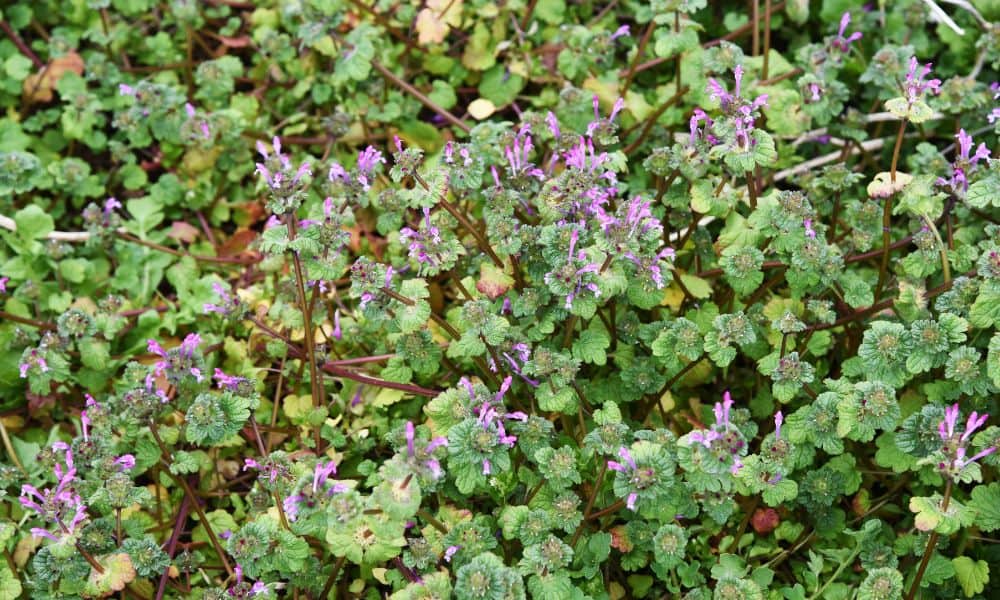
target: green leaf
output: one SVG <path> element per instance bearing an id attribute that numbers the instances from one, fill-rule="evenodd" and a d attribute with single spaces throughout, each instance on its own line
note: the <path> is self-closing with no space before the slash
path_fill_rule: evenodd
<path id="1" fill-rule="evenodd" d="M 18 52 L 8 57 L 4 64 L 4 70 L 8 77 L 19 82 L 27 78 L 31 72 L 33 65 L 32 61 Z"/>
<path id="2" fill-rule="evenodd" d="M 14 214 L 14 219 L 17 229 L 18 236 L 26 240 L 44 238 L 54 230 L 54 221 L 51 215 L 45 211 L 38 205 L 32 204 Z"/>
<path id="3" fill-rule="evenodd" d="M 969 314 L 969 322 L 975 327 L 984 328 L 993 326 L 1000 322 L 1000 286 L 991 280 L 984 283 L 980 288 L 979 294 L 971 307 Z"/>
<path id="4" fill-rule="evenodd" d="M 85 281 L 92 270 L 90 261 L 80 258 L 71 258 L 60 261 L 59 266 L 60 273 L 64 279 L 72 283 L 81 283 Z"/>
<path id="5" fill-rule="evenodd" d="M 544 22 L 555 25 L 560 23 L 563 19 L 566 8 L 565 0 L 546 0 L 546 2 L 538 3 L 535 8 L 534 15 Z"/>
<path id="6" fill-rule="evenodd" d="M 16 600 L 22 593 L 22 586 L 20 581 L 16 575 L 5 565 L 0 568 L 0 600 Z"/>
<path id="7" fill-rule="evenodd" d="M 86 338 L 77 342 L 80 352 L 81 362 L 90 369 L 98 371 L 102 371 L 106 369 L 110 360 L 110 353 L 109 344 L 105 341 L 94 338 Z"/>
<path id="8" fill-rule="evenodd" d="M 199 468 L 199 463 L 194 454 L 186 451 L 178 451 L 173 455 L 173 460 L 169 468 L 171 473 L 176 475 L 181 474 L 188 474 L 197 472 Z"/>
<path id="9" fill-rule="evenodd" d="M 968 506 L 977 512 L 975 523 L 981 529 L 988 532 L 1000 529 L 1000 482 L 995 482 L 988 485 L 980 485 L 973 489 L 971 493 L 972 498 Z"/>
<path id="10" fill-rule="evenodd" d="M 967 597 L 971 597 L 984 591 L 986 585 L 989 581 L 989 566 L 987 562 L 983 560 L 974 561 L 970 558 L 963 556 L 952 559 L 952 563 L 955 568 L 956 577 L 964 592 Z"/>
<path id="11" fill-rule="evenodd" d="M 588 363 L 599 365 L 606 365 L 607 358 L 605 350 L 610 346 L 610 338 L 604 330 L 588 329 L 581 333 L 579 338 L 573 343 L 572 352 L 574 357 Z"/>
<path id="12" fill-rule="evenodd" d="M 966 194 L 966 201 L 973 207 L 982 209 L 991 206 L 995 207 L 1000 206 L 1000 167 L 1000 161 L 990 159 L 990 169 L 987 175 L 971 184 Z"/>

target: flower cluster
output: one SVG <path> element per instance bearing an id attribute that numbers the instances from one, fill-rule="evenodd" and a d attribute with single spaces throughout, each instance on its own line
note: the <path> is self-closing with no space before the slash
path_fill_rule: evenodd
<path id="1" fill-rule="evenodd" d="M 710 428 L 695 430 L 684 437 L 696 448 L 702 448 L 708 452 L 709 459 L 704 465 L 708 472 L 716 473 L 727 471 L 731 474 L 735 474 L 744 466 L 741 458 L 747 451 L 746 441 L 741 431 L 731 423 L 731 411 L 734 403 L 729 392 L 725 391 L 722 402 L 716 402 L 713 408 L 715 423 Z"/>
<path id="2" fill-rule="evenodd" d="M 47 538 L 57 542 L 64 538 L 75 536 L 80 529 L 81 524 L 87 519 L 87 508 L 74 488 L 76 481 L 77 470 L 74 465 L 72 451 L 66 443 L 58 442 L 52 446 L 54 450 L 64 452 L 64 463 L 55 463 L 54 472 L 57 486 L 39 491 L 35 486 L 23 484 L 19 501 L 22 506 L 35 512 L 44 520 L 56 526 L 54 533 L 48 529 L 38 528 L 31 528 L 32 535 Z"/>
<path id="3" fill-rule="evenodd" d="M 309 162 L 303 162 L 296 168 L 292 164 L 289 156 L 281 153 L 282 146 L 280 138 L 275 136 L 272 143 L 273 155 L 262 141 L 257 142 L 257 150 L 263 161 L 256 163 L 256 171 L 261 177 L 267 186 L 271 199 L 267 207 L 276 215 L 282 215 L 292 213 L 298 207 L 305 195 L 305 185 L 312 174 Z"/>
<path id="4" fill-rule="evenodd" d="M 202 339 L 198 333 L 191 333 L 186 336 L 180 345 L 167 351 L 156 340 L 148 339 L 147 344 L 147 351 L 161 358 L 154 364 L 154 370 L 147 380 L 147 386 L 149 386 L 153 376 L 160 377 L 165 377 L 172 383 L 176 384 L 183 381 L 188 377 L 192 377 L 198 382 L 204 381 L 203 368 L 203 358 L 199 349 Z"/>
<path id="5" fill-rule="evenodd" d="M 981 143 L 976 147 L 974 155 L 972 151 L 974 143 L 971 135 L 967 134 L 963 128 L 956 135 L 958 149 L 955 160 L 950 165 L 950 174 L 948 178 L 941 177 L 937 179 L 936 184 L 956 194 L 963 194 L 968 190 L 969 184 L 968 177 L 976 168 L 977 163 L 981 160 L 990 158 L 991 154 L 985 143 Z"/>
<path id="6" fill-rule="evenodd" d="M 938 470 L 947 476 L 958 478 L 962 470 L 996 451 L 996 446 L 990 446 L 971 456 L 967 456 L 971 436 L 984 425 L 989 415 L 985 414 L 980 414 L 974 411 L 969 415 L 963 432 L 959 433 L 956 429 L 960 416 L 959 404 L 955 403 L 945 409 L 945 416 L 938 426 L 938 433 L 942 443 L 941 453 L 945 456 L 938 464 Z"/>

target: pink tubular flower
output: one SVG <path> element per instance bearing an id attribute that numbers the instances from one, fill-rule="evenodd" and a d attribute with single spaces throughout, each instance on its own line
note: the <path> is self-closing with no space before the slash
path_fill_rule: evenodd
<path id="1" fill-rule="evenodd" d="M 783 414 L 780 410 L 776 412 L 774 417 L 775 427 L 775 439 L 780 441 L 781 437 L 781 429 L 784 419 Z"/>
<path id="2" fill-rule="evenodd" d="M 554 139 L 558 140 L 561 136 L 561 131 L 559 125 L 558 120 L 553 112 L 549 111 L 546 116 L 546 123 Z"/>
<path id="3" fill-rule="evenodd" d="M 816 238 L 816 233 L 812 226 L 812 219 L 804 219 L 803 223 L 804 227 L 805 235 L 807 238 L 814 239 Z"/>
<path id="4" fill-rule="evenodd" d="M 835 49 L 843 53 L 847 53 L 852 43 L 862 38 L 863 34 L 860 32 L 855 32 L 846 37 L 844 35 L 851 20 L 850 11 L 843 13 L 840 22 L 839 29 L 837 35 L 830 43 L 831 48 Z"/>
<path id="5" fill-rule="evenodd" d="M 915 55 L 910 60 L 910 64 L 904 87 L 905 96 L 911 105 L 918 100 L 925 92 L 929 91 L 935 94 L 939 93 L 941 81 L 937 79 L 924 80 L 930 72 L 932 67 L 932 63 L 928 63 L 918 70 L 919 64 Z"/>
<path id="6" fill-rule="evenodd" d="M 735 85 L 731 94 L 714 78 L 709 79 L 707 89 L 711 99 L 717 100 L 723 113 L 734 115 L 738 113 L 742 114 L 745 122 L 747 126 L 753 126 L 752 113 L 758 109 L 767 105 L 768 96 L 764 94 L 757 96 L 753 101 L 748 101 L 741 96 L 741 90 L 744 71 L 742 65 L 737 65 L 733 68 Z"/>
<path id="7" fill-rule="evenodd" d="M 122 472 L 127 471 L 133 469 L 135 466 L 135 457 L 131 454 L 125 454 L 115 459 L 114 464 L 119 467 Z"/>
<path id="8" fill-rule="evenodd" d="M 516 134 L 512 145 L 504 147 L 504 154 L 507 159 L 510 178 L 529 177 L 540 179 L 544 179 L 544 172 L 528 160 L 529 154 L 534 149 L 529 126 L 523 126 Z"/>
<path id="9" fill-rule="evenodd" d="M 40 491 L 32 485 L 23 485 L 19 501 L 23 508 L 36 512 L 43 520 L 57 525 L 57 536 L 45 528 L 34 528 L 30 530 L 33 536 L 47 538 L 56 542 L 63 536 L 73 534 L 87 517 L 86 510 L 81 498 L 74 489 L 76 470 L 73 463 L 72 453 L 67 444 L 60 442 L 52 445 L 54 449 L 65 451 L 65 466 L 57 462 L 54 468 L 57 484 L 55 488 L 47 488 Z"/>
<path id="10" fill-rule="evenodd" d="M 334 328 L 332 334 L 335 339 L 340 340 L 342 339 L 342 332 L 340 318 L 341 320 L 339 308 L 335 310 L 334 317 Z"/>
<path id="11" fill-rule="evenodd" d="M 38 349 L 30 349 L 19 365 L 19 370 L 20 378 L 27 378 L 29 371 L 36 369 L 41 373 L 47 373 L 50 369 L 46 360 Z"/>
<path id="12" fill-rule="evenodd" d="M 959 405 L 956 403 L 945 408 L 945 416 L 938 426 L 938 432 L 943 444 L 943 450 L 945 457 L 945 461 L 940 462 L 938 466 L 939 470 L 956 476 L 965 467 L 991 454 L 996 451 L 996 447 L 992 446 L 984 449 L 971 457 L 967 458 L 967 445 L 972 435 L 983 426 L 988 418 L 988 414 L 980 414 L 974 411 L 970 414 L 965 424 L 964 430 L 959 436 L 956 430 L 960 415 Z"/>
<path id="13" fill-rule="evenodd" d="M 950 166 L 951 173 L 949 178 L 938 178 L 936 182 L 939 186 L 948 187 L 957 192 L 966 192 L 969 186 L 968 177 L 976 168 L 977 163 L 981 160 L 989 159 L 991 154 L 985 143 L 980 143 L 973 154 L 972 149 L 975 141 L 963 128 L 956 135 L 958 147 L 955 161 Z"/>
<path id="14" fill-rule="evenodd" d="M 9 277 L 0 277 L 0 293 L 7 293 L 7 290 L 6 285 L 9 281 Z"/>
<path id="15" fill-rule="evenodd" d="M 588 138 L 592 137 L 596 131 L 604 122 L 600 116 L 599 97 L 596 95 L 593 96 L 594 120 L 587 126 L 586 135 Z M 623 98 L 618 98 L 613 105 L 612 110 L 606 122 L 611 124 L 624 107 L 625 103 Z"/>
<path id="16" fill-rule="evenodd" d="M 544 281 L 548 284 L 556 282 L 569 289 L 565 299 L 565 310 L 571 310 L 573 301 L 583 289 L 587 289 L 596 296 L 600 297 L 600 289 L 592 280 L 592 276 L 601 272 L 598 264 L 589 262 L 586 253 L 582 250 L 576 252 L 576 245 L 579 239 L 579 230 L 574 226 L 571 233 L 566 266 L 547 273 L 544 277 Z M 586 276 L 591 273 L 591 277 Z"/>
<path id="17" fill-rule="evenodd" d="M 621 26 L 610 36 L 610 40 L 614 40 L 620 37 L 626 36 L 630 36 L 630 26 L 626 24 Z"/>
<path id="18" fill-rule="evenodd" d="M 370 189 L 370 184 L 369 179 L 378 163 L 386 164 L 386 161 L 381 152 L 371 146 L 367 146 L 359 155 L 357 160 L 358 176 L 358 180 L 366 192 Z"/>
<path id="19" fill-rule="evenodd" d="M 458 545 L 452 545 L 447 548 L 444 554 L 444 560 L 450 563 L 454 555 L 460 550 L 462 546 Z"/>
<path id="20" fill-rule="evenodd" d="M 640 477 L 649 477 L 653 475 L 653 470 L 646 468 L 640 468 L 627 448 L 623 446 L 619 448 L 618 455 L 624 462 L 620 462 L 611 460 L 607 461 L 607 468 L 630 476 L 631 480 L 634 482 Z M 630 510 L 635 511 L 638 498 L 638 492 L 630 492 L 626 498 L 626 507 Z"/>
<path id="21" fill-rule="evenodd" d="M 707 138 L 707 131 L 712 127 L 713 123 L 712 119 L 700 108 L 695 108 L 689 122 L 689 128 L 690 132 L 689 141 L 689 146 L 694 146 L 696 141 L 700 138 Z M 698 123 L 704 123 L 704 127 L 700 128 Z"/>
<path id="22" fill-rule="evenodd" d="M 221 301 L 219 304 L 209 303 L 203 303 L 203 313 L 215 313 L 224 316 L 228 316 L 234 313 L 239 308 L 240 302 L 239 298 L 230 293 L 228 289 L 218 282 L 212 282 L 212 288 Z"/>

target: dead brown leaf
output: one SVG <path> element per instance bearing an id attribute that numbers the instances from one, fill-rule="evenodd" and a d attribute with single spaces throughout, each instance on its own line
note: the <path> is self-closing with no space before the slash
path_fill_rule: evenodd
<path id="1" fill-rule="evenodd" d="M 23 91 L 29 102 L 47 103 L 52 101 L 55 86 L 65 73 L 72 72 L 82 76 L 84 69 L 84 62 L 81 56 L 73 51 L 54 59 L 39 72 L 28 76 L 23 83 Z"/>

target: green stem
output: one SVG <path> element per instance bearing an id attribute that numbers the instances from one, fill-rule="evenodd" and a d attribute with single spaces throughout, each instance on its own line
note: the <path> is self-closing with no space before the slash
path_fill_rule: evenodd
<path id="1" fill-rule="evenodd" d="M 425 520 L 433 527 L 443 534 L 448 534 L 448 528 L 426 510 L 421 508 L 417 510 L 417 515 Z"/>
<path id="2" fill-rule="evenodd" d="M 309 364 L 311 394 L 314 408 L 318 408 L 322 403 L 321 382 L 317 367 L 314 343 L 314 331 L 312 319 L 311 302 L 306 298 L 304 272 L 297 252 L 292 251 L 293 266 L 295 274 L 297 295 L 303 315 L 306 358 Z M 295 240 L 297 233 L 297 224 L 295 215 L 291 215 L 287 220 L 290 233 L 290 242 Z M 320 427 L 315 427 L 314 432 L 314 441 L 317 454 L 321 451 Z"/>
<path id="3" fill-rule="evenodd" d="M 847 567 L 853 564 L 854 560 L 860 552 L 861 548 L 860 543 L 856 543 L 854 549 L 846 560 L 842 561 L 834 573 L 808 600 L 814 600 L 821 597 L 823 592 L 832 584 Z"/>

